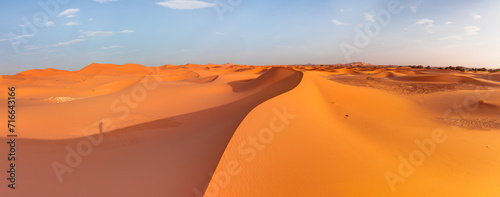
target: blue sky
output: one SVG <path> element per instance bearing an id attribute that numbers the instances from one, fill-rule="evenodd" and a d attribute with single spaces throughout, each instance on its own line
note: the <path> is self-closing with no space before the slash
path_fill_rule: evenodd
<path id="1" fill-rule="evenodd" d="M 1 0 L 0 8 L 0 74 L 12 74 L 30 69 L 53 68 L 69 70 L 78 70 L 93 62 L 118 64 L 135 63 L 153 67 L 166 64 L 207 63 L 228 63 L 261 65 L 272 64 L 330 64 L 360 61 L 376 64 L 419 65 L 445 66 L 454 65 L 495 68 L 500 67 L 500 26 L 497 21 L 500 17 L 500 1 L 488 0 L 443 0 L 439 1 L 423 0 L 356 0 L 348 1 L 324 0 L 153 0 Z M 386 17 L 377 18 L 382 13 L 389 14 L 390 20 Z M 391 12 L 391 5 L 398 11 Z"/>

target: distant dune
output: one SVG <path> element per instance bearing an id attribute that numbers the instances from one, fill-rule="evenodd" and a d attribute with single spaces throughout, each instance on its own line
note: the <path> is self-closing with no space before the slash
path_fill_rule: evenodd
<path id="1" fill-rule="evenodd" d="M 0 187 L 1 196 L 187 196 L 407 196 L 500 196 L 500 119 L 500 75 L 483 72 L 463 72 L 447 70 L 376 66 L 360 62 L 347 65 L 259 66 L 227 64 L 188 65 L 151 67 L 135 64 L 116 65 L 93 63 L 80 70 L 70 71 L 51 69 L 31 70 L 0 78 L 2 101 L 6 103 L 7 86 L 16 86 L 18 113 L 16 127 L 19 131 L 18 188 L 14 191 L 4 186 Z M 0 147 L 0 155 L 8 155 L 8 149 Z M 1 122 L 7 122 L 7 116 L 2 116 Z M 6 113 L 6 104 L 0 109 Z M 7 138 L 1 136 L 4 145 Z"/>

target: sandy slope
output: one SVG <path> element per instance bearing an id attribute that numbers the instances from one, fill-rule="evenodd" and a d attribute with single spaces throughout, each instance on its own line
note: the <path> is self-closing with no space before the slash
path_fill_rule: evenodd
<path id="1" fill-rule="evenodd" d="M 296 89 L 267 101 L 252 111 L 239 126 L 225 151 L 205 196 L 495 196 L 500 195 L 500 190 L 496 185 L 500 179 L 500 148 L 497 143 L 500 138 L 500 126 L 488 131 L 474 129 L 454 128 L 432 119 L 441 116 L 437 111 L 442 111 L 452 103 L 462 101 L 467 92 L 457 92 L 452 100 L 440 100 L 437 96 L 421 102 L 414 102 L 419 99 L 409 96 L 401 96 L 375 89 L 338 84 L 325 80 L 325 73 L 306 72 L 303 81 Z M 436 129 L 443 131 L 445 141 L 435 143 L 434 151 L 420 159 L 414 155 L 413 171 L 406 170 L 407 174 L 398 174 L 398 167 L 402 163 L 397 156 L 402 156 L 407 162 L 414 151 L 420 150 L 414 141 L 419 140 L 432 139 L 433 133 Z M 385 176 L 387 172 L 397 175 L 403 179 L 389 184 Z M 492 108 L 480 106 L 476 114 L 493 115 Z M 489 97 L 487 103 L 499 102 L 498 90 Z M 285 111 L 291 115 L 288 120 L 282 120 L 275 110 L 279 112 Z M 423 110 L 420 106 L 430 106 Z M 425 103 L 434 102 L 434 106 Z"/>
<path id="2" fill-rule="evenodd" d="M 401 68 L 296 66 L 282 67 L 237 65 L 191 64 L 178 66 L 168 65 L 151 68 L 135 64 L 116 65 L 95 63 L 77 71 L 65 71 L 53 69 L 33 70 L 0 78 L 0 95 L 7 95 L 7 86 L 15 85 L 18 90 L 18 125 L 19 133 L 18 188 L 15 192 L 0 186 L 0 194 L 10 196 L 274 196 L 499 196 L 498 184 L 500 175 L 500 148 L 497 144 L 500 139 L 500 96 L 498 74 L 476 73 L 461 73 L 454 71 Z M 70 170 L 59 177 L 54 168 L 57 163 L 59 172 L 65 164 Z M 8 150 L 0 147 L 0 155 L 6 155 Z M 103 134 L 99 134 L 99 123 L 103 123 Z M 0 111 L 6 111 L 6 105 L 0 105 Z M 0 121 L 6 122 L 6 116 L 1 116 Z M 0 135 L 2 145 L 7 140 Z M 2 178 L 0 184 L 6 185 L 6 180 Z"/>
<path id="3" fill-rule="evenodd" d="M 18 179 L 19 188 L 14 192 L 2 187 L 1 192 L 11 196 L 36 196 L 41 193 L 48 196 L 189 196 L 203 187 L 210 181 L 209 171 L 213 172 L 229 140 L 239 124 L 250 110 L 262 102 L 295 87 L 301 81 L 302 73 L 288 69 L 275 68 L 268 71 L 269 75 L 264 75 L 254 80 L 269 82 L 261 85 L 265 88 L 239 93 L 229 92 L 239 96 L 227 96 L 234 99 L 223 104 L 211 103 L 209 99 L 203 101 L 205 109 L 164 118 L 114 130 L 119 124 L 112 119 L 105 119 L 103 128 L 107 131 L 103 136 L 98 135 L 64 140 L 41 140 L 64 135 L 59 131 L 32 134 L 28 133 L 30 139 L 20 139 L 21 147 L 18 168 L 20 172 Z M 109 103 L 107 98 L 113 95 L 108 95 L 63 103 L 59 110 L 71 110 L 75 113 L 90 113 L 89 104 Z M 157 104 L 161 105 L 161 100 L 169 95 L 167 89 L 157 88 L 158 96 L 152 92 L 147 96 L 159 101 L 146 100 L 143 104 L 158 108 Z M 54 161 L 72 167 L 70 172 L 62 174 L 60 183 L 54 168 Z M 199 89 L 185 85 L 184 90 L 174 91 L 182 96 L 187 97 L 187 91 L 193 91 L 191 96 L 195 96 Z M 67 129 L 73 123 L 67 123 L 75 116 L 71 113 L 67 119 L 59 120 Z M 39 127 L 50 121 L 47 116 L 38 116 L 40 122 L 34 126 Z M 185 103 L 179 101 L 173 109 L 183 110 Z M 81 115 L 80 119 L 93 119 L 90 115 L 88 117 Z M 18 127 L 28 127 L 21 120 Z M 81 151 L 75 157 L 72 150 Z M 173 114 L 181 112 L 172 112 L 162 111 L 166 114 Z M 276 76 L 271 80 L 267 76 Z M 85 144 L 92 145 L 88 148 Z M 215 87 L 212 91 L 218 91 Z M 146 106 L 140 106 L 145 110 Z M 90 133 L 96 133 L 96 129 Z"/>

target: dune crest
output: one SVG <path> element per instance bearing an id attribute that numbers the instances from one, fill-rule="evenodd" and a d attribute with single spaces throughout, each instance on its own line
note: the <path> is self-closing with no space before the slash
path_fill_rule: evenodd
<path id="1" fill-rule="evenodd" d="M 500 192 L 496 184 L 500 176 L 499 132 L 500 82 L 496 81 L 497 74 L 402 67 L 387 67 L 355 63 L 343 65 L 293 65 L 257 66 L 233 64 L 192 64 L 151 67 L 135 64 L 114 65 L 94 63 L 78 71 L 62 71 L 53 69 L 33 70 L 10 76 L 2 75 L 0 81 L 1 86 L 15 86 L 19 115 L 16 127 L 23 132 L 18 138 L 22 143 L 22 160 L 17 167 L 21 172 L 18 177 L 23 188 L 15 191 L 0 187 L 0 194 L 8 196 L 37 196 L 41 193 L 53 196 L 99 196 L 104 193 L 119 196 L 395 196 L 499 196 Z M 54 161 L 71 169 L 60 175 L 54 167 Z M 401 164 L 412 170 L 405 174 L 400 173 Z M 389 181 L 387 174 L 401 179 Z M 0 94 L 7 95 L 7 88 L 1 88 Z M 7 155 L 7 149 L 0 149 L 0 155 Z M 44 177 L 42 181 L 32 177 Z M 8 122 L 5 115 L 1 121 Z"/>

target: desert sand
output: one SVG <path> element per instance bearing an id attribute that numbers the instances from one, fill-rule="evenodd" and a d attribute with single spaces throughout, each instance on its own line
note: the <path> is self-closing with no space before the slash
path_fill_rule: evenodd
<path id="1" fill-rule="evenodd" d="M 93 63 L 80 70 L 70 71 L 52 69 L 32 70 L 0 78 L 0 93 L 2 102 L 6 103 L 7 87 L 15 86 L 17 90 L 17 111 L 18 149 L 16 190 L 9 189 L 5 178 L 1 179 L 0 196 L 277 196 L 500 196 L 500 74 L 484 72 L 461 72 L 453 70 L 417 69 L 406 67 L 381 67 L 364 64 L 327 66 L 268 66 L 195 64 L 148 67 L 136 64 L 115 65 Z M 6 138 L 2 134 L 0 155 L 7 155 Z M 6 113 L 7 105 L 0 105 L 1 111 Z M 1 122 L 7 122 L 7 117 L 2 115 Z M 2 160 L 2 169 L 8 165 Z"/>

